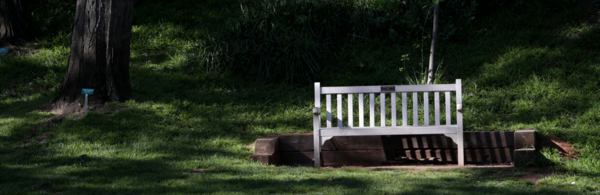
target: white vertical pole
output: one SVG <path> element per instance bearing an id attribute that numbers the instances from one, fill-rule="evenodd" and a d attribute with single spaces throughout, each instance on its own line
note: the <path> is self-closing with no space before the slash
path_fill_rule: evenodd
<path id="1" fill-rule="evenodd" d="M 460 166 L 464 166 L 464 151 L 463 130 L 463 119 L 462 96 L 461 79 L 456 79 L 456 93 L 457 115 L 457 140 L 458 152 L 457 157 L 459 167 Z"/>
<path id="2" fill-rule="evenodd" d="M 321 98 L 321 91 L 320 84 L 319 82 L 315 82 L 314 86 L 315 100 L 315 108 L 313 108 L 313 128 L 314 150 L 314 167 L 317 168 L 321 167 L 320 158 L 320 135 L 321 119 L 320 115 L 321 101 L 320 96 Z"/>

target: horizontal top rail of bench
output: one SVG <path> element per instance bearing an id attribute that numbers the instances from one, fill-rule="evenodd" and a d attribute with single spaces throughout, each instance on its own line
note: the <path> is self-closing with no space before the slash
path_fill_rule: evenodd
<path id="1" fill-rule="evenodd" d="M 321 87 L 321 94 L 338 94 L 361 93 L 370 93 L 393 92 L 435 92 L 456 91 L 456 84 L 438 84 L 434 85 L 405 85 L 373 86 L 351 86 L 329 87 Z"/>

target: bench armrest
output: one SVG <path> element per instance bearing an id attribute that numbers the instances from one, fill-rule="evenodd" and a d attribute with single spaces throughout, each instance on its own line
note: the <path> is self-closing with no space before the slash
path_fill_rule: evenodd
<path id="1" fill-rule="evenodd" d="M 316 116 L 320 115 L 320 108 L 316 107 L 313 107 L 313 115 L 318 115 Z"/>

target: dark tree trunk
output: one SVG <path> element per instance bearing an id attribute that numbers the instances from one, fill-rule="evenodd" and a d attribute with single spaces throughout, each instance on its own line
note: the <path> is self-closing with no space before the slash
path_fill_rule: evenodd
<path id="1" fill-rule="evenodd" d="M 103 104 L 108 101 L 123 101 L 129 99 L 131 95 L 131 88 L 129 76 L 131 25 L 133 13 L 133 0 L 78 0 L 72 33 L 71 48 L 66 76 L 57 98 L 55 98 L 49 108 L 60 113 L 68 113 L 80 111 L 84 103 L 84 95 L 80 94 L 82 88 L 89 88 L 94 89 L 94 94 L 89 96 L 89 102 L 90 108 Z"/>
<path id="2" fill-rule="evenodd" d="M 0 48 L 9 45 L 18 45 L 22 44 L 26 40 L 24 20 L 23 19 L 23 5 L 20 0 L 0 0 Z"/>

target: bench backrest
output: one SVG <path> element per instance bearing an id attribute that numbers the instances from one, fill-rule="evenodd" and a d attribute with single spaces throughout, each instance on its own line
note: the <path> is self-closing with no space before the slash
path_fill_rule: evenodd
<path id="1" fill-rule="evenodd" d="M 457 79 L 455 84 L 417 85 L 362 86 L 332 87 L 321 87 L 319 83 L 315 83 L 315 108 L 313 109 L 314 119 L 315 149 L 315 161 L 320 161 L 319 153 L 320 147 L 324 141 L 332 136 L 387 135 L 418 134 L 448 134 L 459 146 L 459 165 L 465 164 L 461 161 L 462 145 L 462 97 L 461 80 Z M 321 128 L 321 98 L 323 94 L 326 99 L 325 103 L 327 119 L 325 128 Z M 456 108 L 456 124 L 452 124 L 451 97 L 452 92 L 455 92 Z M 444 93 L 445 122 L 442 123 L 440 108 L 440 93 Z M 408 105 L 408 93 L 412 93 L 412 124 L 409 124 Z M 430 99 L 429 94 L 433 92 L 434 118 L 433 125 L 430 121 Z M 332 96 L 337 98 L 337 107 L 334 122 L 332 110 Z M 369 124 L 365 124 L 365 102 L 368 102 L 369 116 Z M 397 103 L 401 110 L 400 122 L 397 113 Z M 354 105 L 355 98 L 358 102 L 358 111 L 356 112 Z M 379 116 L 380 122 L 376 125 L 376 112 Z M 354 120 L 354 114 L 358 114 L 358 124 Z M 377 102 L 376 97 L 379 93 L 379 106 L 375 106 Z M 346 102 L 347 109 L 343 109 L 343 102 Z M 386 116 L 388 107 L 391 116 Z M 366 94 L 369 98 L 364 100 Z M 396 97 L 401 94 L 401 99 Z M 421 108 L 422 114 L 418 114 Z M 419 123 L 421 117 L 423 123 Z M 388 101 L 390 106 L 385 105 Z M 332 126 L 335 121 L 336 127 Z M 390 98 L 386 99 L 387 94 Z"/>

